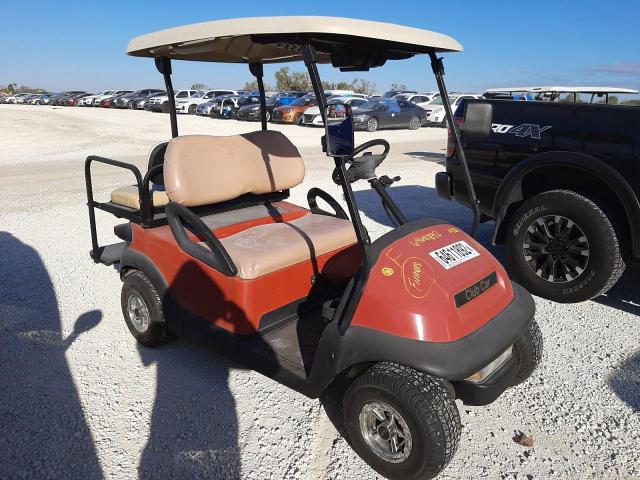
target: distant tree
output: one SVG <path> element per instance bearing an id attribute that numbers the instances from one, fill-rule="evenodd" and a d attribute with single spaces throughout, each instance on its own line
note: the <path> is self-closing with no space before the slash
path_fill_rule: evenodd
<path id="1" fill-rule="evenodd" d="M 16 92 L 17 83 L 10 83 L 9 84 L 7 87 L 7 92 L 12 95 Z"/>
<path id="2" fill-rule="evenodd" d="M 281 91 L 289 90 L 302 91 L 311 91 L 311 86 L 310 81 L 306 72 L 291 72 L 289 67 L 283 67 L 275 72 L 276 88 Z"/>
<path id="3" fill-rule="evenodd" d="M 356 93 L 360 93 L 370 95 L 374 93 L 376 88 L 376 84 L 365 79 L 355 78 L 352 84 L 352 88 Z"/>
<path id="4" fill-rule="evenodd" d="M 243 90 L 252 91 L 257 91 L 258 89 L 258 85 L 257 80 L 252 80 L 254 81 L 247 81 L 244 85 Z M 264 83 L 265 92 L 273 90 L 273 87 L 267 83 L 262 82 Z"/>
<path id="5" fill-rule="evenodd" d="M 633 100 L 628 100 L 624 101 L 621 103 L 622 105 L 633 106 L 640 106 L 640 100 L 632 99 Z"/>
<path id="6" fill-rule="evenodd" d="M 619 100 L 617 96 L 609 96 L 609 104 L 616 105 L 619 103 Z"/>
<path id="7" fill-rule="evenodd" d="M 396 83 L 395 82 L 391 84 L 391 90 L 407 90 L 406 84 Z"/>
<path id="8" fill-rule="evenodd" d="M 196 83 L 191 86 L 192 91 L 193 90 L 205 90 L 209 89 L 208 85 L 207 85 L 203 83 Z"/>

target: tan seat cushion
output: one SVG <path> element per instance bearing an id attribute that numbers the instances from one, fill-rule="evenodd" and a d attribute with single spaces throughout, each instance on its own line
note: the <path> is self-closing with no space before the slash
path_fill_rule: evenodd
<path id="1" fill-rule="evenodd" d="M 250 280 L 298 263 L 302 262 L 356 243 L 355 232 L 351 221 L 323 215 L 310 214 L 287 223 L 276 223 L 256 226 L 222 239 L 221 242 L 238 268 L 238 277 Z"/>
<path id="2" fill-rule="evenodd" d="M 140 201 L 137 186 L 125 186 L 112 191 L 111 196 L 111 202 L 120 205 L 139 210 L 140 208 Z M 152 201 L 154 206 L 164 206 L 170 201 L 163 187 L 154 185 L 152 188 Z"/>
<path id="3" fill-rule="evenodd" d="M 165 154 L 164 173 L 164 181 L 167 193 L 170 199 L 185 206 L 201 206 L 231 200 L 248 193 L 263 194 L 292 188 L 302 182 L 305 171 L 304 164 L 297 149 L 280 131 L 258 131 L 240 135 L 228 136 L 189 135 L 173 138 L 169 143 Z"/>

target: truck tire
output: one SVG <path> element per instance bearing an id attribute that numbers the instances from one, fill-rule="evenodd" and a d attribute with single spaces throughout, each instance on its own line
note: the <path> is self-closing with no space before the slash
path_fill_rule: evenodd
<path id="1" fill-rule="evenodd" d="M 165 320 L 161 301 L 155 288 L 146 275 L 139 271 L 134 271 L 124 278 L 121 296 L 121 305 L 125 321 L 129 330 L 136 340 L 147 347 L 158 347 L 169 343 L 177 338 L 171 330 Z"/>
<path id="2" fill-rule="evenodd" d="M 344 427 L 351 446 L 371 467 L 386 478 L 402 480 L 424 480 L 434 478 L 445 468 L 456 452 L 461 432 L 461 424 L 455 400 L 447 386 L 445 381 L 405 366 L 388 363 L 378 363 L 364 372 L 351 383 L 343 398 L 343 411 Z"/>
<path id="3" fill-rule="evenodd" d="M 537 195 L 525 201 L 509 219 L 506 234 L 506 257 L 514 277 L 533 294 L 562 303 L 573 303 L 588 300 L 606 292 L 619 280 L 625 268 L 618 237 L 611 220 L 594 201 L 573 191 L 563 190 L 552 190 Z"/>
<path id="4" fill-rule="evenodd" d="M 511 385 L 513 386 L 518 385 L 526 381 L 540 364 L 543 356 L 543 337 L 535 318 L 529 324 L 524 332 L 516 341 L 513 346 L 513 354 L 518 358 L 519 364 L 518 372 Z"/>

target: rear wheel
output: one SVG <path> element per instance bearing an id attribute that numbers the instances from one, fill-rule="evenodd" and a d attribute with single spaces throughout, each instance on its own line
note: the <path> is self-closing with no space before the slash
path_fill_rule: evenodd
<path id="1" fill-rule="evenodd" d="M 625 269 L 617 234 L 610 219 L 594 201 L 575 192 L 564 190 L 554 190 L 539 194 L 523 203 L 512 216 L 508 224 L 506 236 L 506 257 L 516 279 L 531 292 L 539 296 L 563 303 L 571 303 L 585 301 L 606 292 L 618 281 Z"/>
<path id="2" fill-rule="evenodd" d="M 379 363 L 368 369 L 353 381 L 343 397 L 343 414 L 345 431 L 354 450 L 377 472 L 389 479 L 420 480 L 433 478 L 443 470 L 455 454 L 460 436 L 461 424 L 455 400 L 443 380 L 401 365 L 385 363 Z"/>
<path id="3" fill-rule="evenodd" d="M 379 123 L 377 119 L 378 118 L 372 117 L 367 120 L 366 126 L 366 130 L 369 132 L 374 132 L 378 130 L 379 124 Z"/>
<path id="4" fill-rule="evenodd" d="M 196 112 L 197 106 L 195 105 L 190 105 L 188 111 L 189 114 L 195 114 Z"/>
<path id="5" fill-rule="evenodd" d="M 265 118 L 266 116 L 266 120 L 268 123 L 271 119 L 271 115 L 270 112 L 266 112 Z"/>
<path id="6" fill-rule="evenodd" d="M 135 107 L 135 105 L 133 101 L 129 101 L 127 105 L 128 108 L 130 109 L 134 109 Z"/>
<path id="7" fill-rule="evenodd" d="M 124 278 L 121 296 L 121 304 L 125 321 L 129 330 L 137 341 L 148 347 L 157 347 L 172 342 L 176 337 L 166 323 L 160 298 L 155 288 L 149 279 L 141 271 L 135 271 Z"/>
<path id="8" fill-rule="evenodd" d="M 409 129 L 412 130 L 416 130 L 420 128 L 421 124 L 419 117 L 415 116 L 412 116 L 409 122 Z"/>
<path id="9" fill-rule="evenodd" d="M 167 102 L 166 102 L 162 104 L 162 112 L 165 113 L 169 113 L 170 109 L 169 107 L 169 103 Z"/>
<path id="10" fill-rule="evenodd" d="M 513 346 L 513 354 L 519 359 L 519 368 L 518 373 L 512 383 L 513 386 L 520 384 L 527 380 L 535 370 L 542 360 L 543 352 L 543 338 L 539 327 L 535 319 L 530 322 L 525 331 L 516 341 Z"/>
<path id="11" fill-rule="evenodd" d="M 297 125 L 301 125 L 303 121 L 303 114 L 301 113 L 297 113 L 294 118 L 294 123 Z"/>

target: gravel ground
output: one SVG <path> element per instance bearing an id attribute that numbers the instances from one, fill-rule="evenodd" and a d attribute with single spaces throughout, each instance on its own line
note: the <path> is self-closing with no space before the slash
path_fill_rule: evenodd
<path id="1" fill-rule="evenodd" d="M 145 112 L 0 105 L 0 367 L 0 479 L 133 479 L 372 479 L 379 478 L 350 449 L 328 420 L 320 403 L 295 393 L 262 376 L 225 361 L 210 350 L 182 341 L 154 351 L 137 345 L 125 327 L 119 305 L 120 281 L 115 270 L 94 264 L 88 259 L 89 239 L 82 161 L 91 153 L 145 165 L 149 148 L 170 136 L 167 116 Z M 508 391 L 490 407 L 459 406 L 464 427 L 460 449 L 440 478 L 640 478 L 640 352 L 638 344 L 640 267 L 634 266 L 608 296 L 578 305 L 560 305 L 537 298 L 538 319 L 546 340 L 544 364 L 527 384 Z M 433 173 L 442 169 L 444 130 L 358 133 L 357 142 L 381 136 L 392 143 L 392 152 L 380 172 L 404 177 L 392 192 L 410 219 L 436 215 L 468 228 L 471 212 L 454 203 L 438 200 L 433 189 Z M 319 129 L 276 125 L 300 148 L 308 169 L 305 184 L 292 192 L 292 201 L 304 205 L 307 188 L 318 185 L 338 197 L 338 189 L 330 182 L 331 160 L 319 154 Z M 257 129 L 255 124 L 181 116 L 181 133 L 233 134 Z M 360 184 L 357 192 L 370 233 L 375 238 L 390 228 L 376 198 Z M 102 195 L 130 180 L 120 173 L 96 167 L 96 191 Z M 107 242 L 115 219 L 99 213 L 99 234 Z M 519 431 L 533 436 L 533 447 L 524 447 L 512 440 Z M 483 225 L 479 237 L 487 246 L 491 225 Z M 491 248 L 500 259 L 503 251 Z"/>

